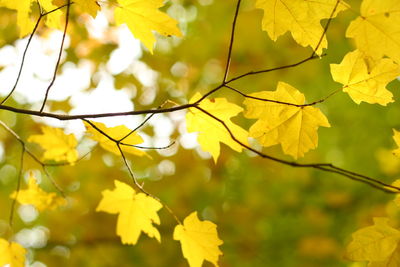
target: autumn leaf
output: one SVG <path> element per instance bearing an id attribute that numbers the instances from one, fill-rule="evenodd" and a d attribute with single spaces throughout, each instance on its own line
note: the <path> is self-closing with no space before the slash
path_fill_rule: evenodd
<path id="1" fill-rule="evenodd" d="M 374 261 L 369 263 L 368 266 L 369 267 L 396 267 L 400 266 L 400 246 L 397 246 L 396 250 L 385 260 L 383 261 Z"/>
<path id="2" fill-rule="evenodd" d="M 13 242 L 8 242 L 7 240 L 0 238 L 0 266 L 5 266 L 9 264 L 10 267 L 21 267 L 25 266 L 25 261 L 26 249 L 21 246 L 20 244 Z"/>
<path id="3" fill-rule="evenodd" d="M 117 25 L 126 24 L 134 36 L 142 41 L 144 45 L 148 48 L 151 53 L 153 53 L 153 46 L 156 40 L 152 32 L 152 31 L 156 31 L 160 34 L 166 36 L 174 35 L 179 37 L 183 36 L 177 26 L 177 21 L 171 18 L 166 14 L 157 9 L 163 6 L 163 0 L 118 0 L 118 6 L 115 10 L 115 20 Z"/>
<path id="4" fill-rule="evenodd" d="M 58 162 L 62 161 L 66 161 L 70 163 L 74 163 L 78 158 L 78 153 L 76 149 L 77 141 L 74 135 L 70 134 L 66 135 L 61 129 L 47 126 L 42 126 L 41 129 L 43 133 L 40 135 L 32 135 L 28 138 L 28 142 L 38 143 L 45 151 L 43 157 L 46 160 L 53 160 Z"/>
<path id="5" fill-rule="evenodd" d="M 311 106 L 302 106 L 302 107 L 247 98 L 244 102 L 246 106 L 245 117 L 250 118 L 259 119 L 251 127 L 249 131 L 249 135 L 257 139 L 262 145 L 266 147 L 278 144 L 281 144 L 284 153 L 292 156 L 297 159 L 304 156 L 304 153 L 317 147 L 318 143 L 318 137 L 317 130 L 319 126 L 330 127 L 328 120 L 319 109 Z M 304 104 L 305 100 L 304 95 L 295 88 L 283 82 L 279 82 L 275 92 L 264 91 L 251 94 L 250 96 L 258 98 L 300 105 Z"/>
<path id="6" fill-rule="evenodd" d="M 103 123 L 97 122 L 90 122 L 97 127 L 97 128 L 111 137 L 115 140 L 119 140 L 123 138 L 130 133 L 131 133 L 129 136 L 123 140 L 123 143 L 130 145 L 120 145 L 121 149 L 125 152 L 138 156 L 146 156 L 150 157 L 146 152 L 133 146 L 135 145 L 143 143 L 143 139 L 136 131 L 132 133 L 130 132 L 133 131 L 129 129 L 123 125 L 107 128 Z M 90 135 L 90 138 L 98 142 L 99 142 L 100 146 L 109 151 L 117 155 L 120 155 L 120 152 L 115 142 L 111 140 L 98 131 L 93 127 L 89 124 L 85 122 L 86 129 Z"/>
<path id="7" fill-rule="evenodd" d="M 200 267 L 205 259 L 206 260 L 212 263 L 216 266 L 218 266 L 218 258 L 222 253 L 218 246 L 223 245 L 223 241 L 219 239 L 217 231 L 217 226 L 213 223 L 209 221 L 201 221 L 198 219 L 197 212 L 193 212 L 184 219 L 183 225 L 177 225 L 174 230 L 173 236 L 174 240 L 180 241 L 184 257 L 187 259 L 191 267 Z"/>
<path id="8" fill-rule="evenodd" d="M 100 7 L 96 0 L 73 0 L 74 4 L 79 8 L 82 13 L 87 13 L 91 15 L 94 19 L 96 17 L 97 13 L 100 9 Z"/>
<path id="9" fill-rule="evenodd" d="M 295 41 L 299 44 L 305 47 L 310 46 L 315 50 L 318 55 L 322 54 L 322 49 L 327 47 L 327 41 L 325 35 L 317 49 L 317 46 L 323 34 L 324 30 L 320 23 L 321 20 L 330 17 L 338 0 L 321 0 L 317 1 L 305 0 L 257 0 L 256 7 L 264 10 L 264 16 L 262 22 L 262 29 L 266 31 L 272 40 L 276 41 L 278 37 L 290 31 Z M 334 17 L 341 11 L 345 10 L 349 7 L 344 1 L 340 1 L 333 16 Z"/>
<path id="10" fill-rule="evenodd" d="M 372 58 L 380 58 L 386 55 L 398 63 L 400 63 L 400 32 L 398 28 L 400 24 L 400 1 L 396 0 L 387 0 L 383 1 L 371 0 L 364 0 L 361 5 L 360 16 L 351 22 L 346 32 L 346 37 L 354 38 L 358 49 L 362 51 Z"/>
<path id="11" fill-rule="evenodd" d="M 352 240 L 346 248 L 346 258 L 353 261 L 370 261 L 374 262 L 387 260 L 395 250 L 400 239 L 400 231 L 388 225 L 389 218 L 377 217 L 379 218 L 374 218 L 374 225 L 363 228 L 352 234 Z"/>
<path id="12" fill-rule="evenodd" d="M 344 85 L 343 91 L 348 93 L 355 103 L 359 104 L 363 101 L 372 104 L 377 103 L 385 106 L 389 103 L 393 102 L 393 96 L 391 92 L 386 89 L 386 85 L 391 81 L 397 78 L 400 74 L 400 67 L 391 60 L 386 58 L 377 60 L 373 60 L 358 50 L 356 50 L 346 55 L 340 64 L 331 64 L 331 72 L 334 80 Z"/>
<path id="13" fill-rule="evenodd" d="M 31 171 L 28 183 L 28 188 L 24 190 L 20 190 L 19 192 L 15 191 L 10 195 L 10 198 L 15 199 L 21 204 L 28 205 L 32 205 L 39 211 L 49 210 L 53 210 L 60 206 L 63 206 L 67 204 L 66 200 L 62 197 L 58 197 L 54 192 L 48 193 L 42 190 L 38 185 L 35 176 Z"/>
<path id="14" fill-rule="evenodd" d="M 217 161 L 220 153 L 220 143 L 224 143 L 236 151 L 240 152 L 244 149 L 241 145 L 234 141 L 224 126 L 213 118 L 199 110 L 191 107 L 186 115 L 187 132 L 199 132 L 197 140 L 204 151 L 210 152 L 215 162 Z M 205 110 L 225 123 L 235 137 L 237 139 L 244 144 L 248 144 L 247 139 L 248 135 L 247 131 L 232 122 L 230 119 L 244 110 L 239 106 L 229 102 L 224 98 L 216 98 L 211 100 L 205 99 L 199 103 L 199 107 Z M 191 99 L 189 103 L 193 103 L 202 97 L 200 93 L 196 93 Z"/>
<path id="15" fill-rule="evenodd" d="M 44 11 L 48 12 L 57 8 L 57 6 L 53 5 L 51 0 L 17 0 L 19 1 L 11 0 L 0 0 L 0 7 L 2 6 L 7 8 L 12 9 L 17 11 L 17 24 L 20 29 L 20 38 L 30 33 L 35 25 L 34 21 L 30 19 L 31 8 L 36 4 L 39 3 L 41 7 Z M 46 25 L 51 28 L 61 29 L 61 17 L 62 13 L 61 10 L 57 10 L 47 15 L 46 16 Z"/>
<path id="16" fill-rule="evenodd" d="M 121 237 L 121 242 L 124 244 L 136 244 L 142 231 L 150 237 L 155 237 L 160 243 L 161 241 L 160 233 L 152 224 L 160 224 L 160 220 L 157 211 L 162 208 L 162 204 L 153 198 L 141 193 L 136 193 L 133 188 L 126 184 L 115 179 L 115 189 L 111 191 L 105 189 L 102 193 L 103 197 L 95 211 L 102 211 L 113 214 L 118 214 L 117 230 L 116 228 L 117 235 Z"/>

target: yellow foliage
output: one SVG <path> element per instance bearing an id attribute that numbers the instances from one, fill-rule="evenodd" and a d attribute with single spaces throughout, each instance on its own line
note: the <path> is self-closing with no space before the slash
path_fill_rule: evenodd
<path id="1" fill-rule="evenodd" d="M 209 221 L 201 221 L 198 219 L 197 212 L 193 212 L 184 219 L 183 225 L 177 225 L 174 230 L 173 238 L 181 243 L 183 255 L 188 260 L 190 267 L 200 267 L 204 260 L 210 261 L 212 263 L 216 266 L 218 266 L 218 257 L 223 254 L 218 247 L 223 244 L 223 241 L 219 239 L 217 231 L 217 226 L 213 223 Z"/>
<path id="2" fill-rule="evenodd" d="M 363 0 L 361 6 L 361 12 L 360 16 L 351 22 L 346 32 L 346 37 L 354 38 L 358 49 L 362 51 L 372 58 L 380 58 L 385 55 L 389 57 L 398 63 L 400 63 L 400 33 L 397 26 L 400 25 L 400 1 L 396 0 L 387 0 L 383 1 L 369 0 Z"/>
<path id="3" fill-rule="evenodd" d="M 353 261 L 369 261 L 373 262 L 380 261 L 385 261 L 389 259 L 395 251 L 400 239 L 400 231 L 397 230 L 388 225 L 389 218 L 379 217 L 374 218 L 374 225 L 360 229 L 352 234 L 353 239 L 347 247 L 346 250 L 346 258 Z"/>
<path id="4" fill-rule="evenodd" d="M 232 137 L 224 126 L 213 118 L 199 110 L 191 107 L 186 115 L 187 132 L 199 132 L 198 137 L 198 141 L 201 147 L 205 151 L 210 152 L 215 162 L 217 161 L 220 153 L 220 142 L 227 145 L 238 152 L 242 151 L 243 147 L 232 139 Z M 244 110 L 239 106 L 229 102 L 224 98 L 216 98 L 211 100 L 205 98 L 199 105 L 199 107 L 205 110 L 214 116 L 223 121 L 230 130 L 235 138 L 244 144 L 248 144 L 247 139 L 248 135 L 247 131 L 233 123 L 230 119 Z M 192 103 L 201 98 L 201 93 L 197 93 L 191 98 L 190 103 Z"/>
<path id="5" fill-rule="evenodd" d="M 166 36 L 176 35 L 181 38 L 182 34 L 176 25 L 177 25 L 177 21 L 171 18 L 166 14 L 157 9 L 163 6 L 163 0 L 118 0 L 118 5 L 115 10 L 115 20 L 118 25 L 126 23 L 127 25 L 134 36 L 142 41 L 144 45 L 148 48 L 151 53 L 153 52 L 153 46 L 156 40 L 152 32 L 152 31 L 156 31 L 160 34 Z"/>
<path id="6" fill-rule="evenodd" d="M 61 129 L 47 126 L 42 126 L 41 129 L 44 134 L 38 135 L 31 135 L 28 139 L 29 142 L 33 142 L 39 144 L 45 151 L 43 156 L 45 160 L 53 160 L 58 162 L 62 161 L 66 161 L 70 163 L 74 163 L 78 157 L 78 153 L 76 149 L 77 141 L 74 135 L 70 134 L 66 135 Z"/>
<path id="7" fill-rule="evenodd" d="M 98 3 L 94 0 L 74 0 L 73 2 L 80 8 L 81 12 L 87 13 L 91 15 L 94 19 L 96 17 L 97 13 L 100 9 L 100 7 Z"/>
<path id="8" fill-rule="evenodd" d="M 55 209 L 60 206 L 66 205 L 67 203 L 65 199 L 57 196 L 54 192 L 48 193 L 42 190 L 38 185 L 35 178 L 33 173 L 31 171 L 28 183 L 28 189 L 21 190 L 17 193 L 15 190 L 10 196 L 10 197 L 17 200 L 20 204 L 29 205 L 33 205 L 38 211 L 51 210 Z"/>
<path id="9" fill-rule="evenodd" d="M 304 47 L 311 46 L 314 50 L 317 49 L 316 53 L 320 55 L 322 52 L 323 48 L 327 48 L 327 41 L 325 36 L 324 36 L 318 49 L 317 46 L 323 34 L 324 30 L 320 23 L 321 20 L 330 17 L 338 0 L 322 0 L 318 1 L 302 0 L 257 0 L 256 7 L 264 10 L 264 16 L 262 22 L 262 29 L 268 32 L 269 35 L 272 40 L 276 41 L 278 37 L 289 31 L 290 31 L 295 41 Z M 340 1 L 333 16 L 334 17 L 341 11 L 345 10 L 349 7 L 344 1 Z"/>
<path id="10" fill-rule="evenodd" d="M 17 11 L 17 24 L 20 29 L 20 38 L 28 34 L 32 31 L 35 24 L 30 18 L 31 7 L 37 3 L 39 3 L 42 8 L 48 12 L 58 7 L 52 4 L 52 0 L 17 0 L 19 1 L 11 0 L 0 0 L 0 7 L 3 6 L 7 8 L 12 9 Z M 62 13 L 59 9 L 46 16 L 46 25 L 51 28 L 61 29 L 61 17 Z"/>
<path id="11" fill-rule="evenodd" d="M 125 183 L 115 180 L 115 189 L 111 191 L 105 189 L 102 193 L 103 197 L 96 209 L 96 211 L 102 211 L 113 214 L 118 214 L 118 219 L 116 231 L 118 236 L 120 236 L 122 244 L 136 244 L 142 231 L 150 237 L 155 237 L 160 243 L 161 239 L 160 234 L 153 224 L 160 224 L 160 220 L 157 211 L 162 208 L 162 204 L 153 198 L 141 193 L 136 193 L 134 189 Z"/>
<path id="12" fill-rule="evenodd" d="M 254 118 L 259 120 L 250 127 L 249 136 L 256 138 L 262 145 L 266 147 L 278 144 L 281 144 L 284 153 L 293 156 L 294 158 L 303 157 L 305 152 L 317 147 L 318 143 L 318 137 L 317 130 L 319 126 L 330 127 L 328 120 L 319 109 L 311 106 L 302 107 L 247 98 L 244 102 L 246 106 L 245 116 L 248 118 Z M 279 82 L 276 91 L 264 91 L 251 94 L 251 96 L 259 98 L 301 105 L 305 102 L 304 95 L 295 88 L 283 82 Z"/>
<path id="13" fill-rule="evenodd" d="M 98 131 L 89 124 L 85 122 L 86 129 L 90 134 L 90 138 L 98 142 L 99 142 L 100 146 L 109 151 L 117 155 L 120 155 L 120 152 L 115 142 L 111 140 Z M 130 146 L 124 145 L 120 145 L 121 149 L 125 152 L 138 156 L 148 156 L 146 152 L 133 146 L 139 144 L 143 143 L 143 138 L 136 132 L 132 132 L 128 137 L 123 140 L 123 143 L 131 145 Z M 105 133 L 109 136 L 116 140 L 119 140 L 123 138 L 132 131 L 123 125 L 107 128 L 103 123 L 97 122 L 91 122 L 100 130 Z"/>
<path id="14" fill-rule="evenodd" d="M 355 103 L 359 104 L 363 101 L 372 104 L 377 103 L 386 106 L 387 103 L 393 102 L 393 94 L 384 87 L 391 81 L 397 78 L 400 74 L 400 67 L 391 60 L 386 58 L 385 59 L 373 60 L 358 50 L 356 50 L 346 55 L 340 64 L 331 64 L 331 72 L 334 80 L 344 85 L 343 91 L 348 93 Z"/>
<path id="15" fill-rule="evenodd" d="M 4 239 L 0 238 L 0 266 L 4 266 L 8 264 L 9 264 L 10 267 L 21 267 L 25 266 L 25 258 L 26 250 L 20 244 L 13 242 L 9 242 Z"/>

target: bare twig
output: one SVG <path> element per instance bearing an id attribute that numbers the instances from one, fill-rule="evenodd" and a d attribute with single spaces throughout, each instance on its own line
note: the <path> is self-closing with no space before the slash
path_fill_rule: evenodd
<path id="1" fill-rule="evenodd" d="M 330 93 L 330 94 L 323 98 L 313 102 L 306 104 L 298 104 L 286 102 L 270 99 L 256 97 L 242 93 L 241 91 L 235 88 L 228 85 L 223 86 L 241 95 L 246 98 L 262 101 L 267 102 L 275 103 L 285 105 L 293 106 L 297 107 L 301 107 L 312 106 L 321 103 L 325 101 L 329 98 L 334 95 L 338 92 L 342 90 L 343 89 L 338 89 Z"/>
<path id="2" fill-rule="evenodd" d="M 222 83 L 225 83 L 227 79 L 229 71 L 231 59 L 232 50 L 233 48 L 234 40 L 236 25 L 237 20 L 241 2 L 241 0 L 238 0 L 236 6 L 236 8 L 233 20 L 232 25 L 231 35 L 229 45 L 227 58 L 226 65 L 225 69 Z"/>
<path id="3" fill-rule="evenodd" d="M 294 167 L 305 168 L 313 168 L 321 170 L 326 172 L 335 173 L 348 178 L 367 184 L 376 188 L 383 191 L 390 193 L 400 193 L 400 187 L 394 186 L 380 181 L 374 178 L 341 168 L 334 165 L 330 163 L 317 163 L 303 164 L 295 162 L 285 160 L 274 157 L 261 152 L 245 144 L 241 141 L 237 139 L 229 128 L 224 121 L 218 118 L 209 112 L 198 106 L 195 108 L 217 121 L 226 129 L 230 136 L 233 140 L 244 148 L 248 150 L 253 152 L 261 157 L 286 165 Z"/>
<path id="4" fill-rule="evenodd" d="M 123 161 L 125 165 L 126 166 L 130 176 L 131 176 L 132 180 L 138 189 L 143 193 L 150 197 L 151 197 L 161 203 L 172 216 L 176 221 L 178 224 L 182 224 L 180 220 L 175 214 L 169 206 L 164 203 L 157 197 L 153 195 L 146 191 L 143 187 L 137 180 L 133 173 L 133 171 L 128 163 L 125 155 L 119 144 L 117 144 L 117 146 L 123 159 Z"/>
<path id="5" fill-rule="evenodd" d="M 45 95 L 41 108 L 40 107 L 40 112 L 42 112 L 45 106 L 48 96 L 49 92 L 55 81 L 57 76 L 57 73 L 63 51 L 64 44 L 69 21 L 70 10 L 71 0 L 68 0 L 67 5 L 67 7 L 66 16 L 64 29 L 62 39 L 56 64 L 52 79 L 46 90 Z"/>

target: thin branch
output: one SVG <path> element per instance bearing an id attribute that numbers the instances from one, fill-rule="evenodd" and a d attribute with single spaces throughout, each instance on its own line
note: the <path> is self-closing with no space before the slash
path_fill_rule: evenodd
<path id="1" fill-rule="evenodd" d="M 0 119 L 0 125 L 16 139 L 17 139 L 23 148 L 25 153 L 26 153 L 37 163 L 42 167 L 42 169 L 46 176 L 50 181 L 63 198 L 66 198 L 64 191 L 61 188 L 56 182 L 50 175 L 45 167 L 50 165 L 43 162 L 29 150 L 26 146 L 25 142 L 20 138 L 18 134 L 17 134 L 9 127 L 2 121 Z"/>
<path id="2" fill-rule="evenodd" d="M 226 65 L 225 69 L 222 83 L 225 83 L 227 79 L 229 71 L 231 61 L 231 57 L 234 41 L 234 40 L 236 25 L 237 20 L 241 2 L 241 0 L 238 0 L 237 3 L 235 12 L 233 20 L 232 25 L 231 35 L 229 45 L 227 58 Z"/>
<path id="3" fill-rule="evenodd" d="M 310 57 L 312 57 L 316 55 L 316 52 L 320 46 L 326 34 L 330 24 L 333 18 L 338 6 L 341 1 L 342 0 L 337 0 L 335 5 L 324 28 L 324 30 L 317 44 Z"/>
<path id="4" fill-rule="evenodd" d="M 372 185 L 380 190 L 390 193 L 400 193 L 400 187 L 394 186 L 380 181 L 374 178 L 359 174 L 355 172 L 349 171 L 339 167 L 337 167 L 330 163 L 319 163 L 303 164 L 295 162 L 285 160 L 274 157 L 263 153 L 245 144 L 236 138 L 231 131 L 224 121 L 218 118 L 212 114 L 198 106 L 196 108 L 202 112 L 220 123 L 228 132 L 231 138 L 237 143 L 248 150 L 253 152 L 261 157 L 286 165 L 294 167 L 305 168 L 313 168 L 332 173 L 335 173 L 345 177 L 365 183 L 369 185 Z"/>
<path id="5" fill-rule="evenodd" d="M 131 145 L 123 143 L 120 143 L 120 145 L 129 146 L 141 149 L 147 149 L 158 150 L 162 150 L 167 149 L 171 147 L 175 144 L 175 141 L 174 141 L 169 144 L 165 146 L 161 147 L 150 147 L 135 145 Z"/>
<path id="6" fill-rule="evenodd" d="M 257 71 L 250 71 L 246 73 L 239 75 L 228 80 L 225 84 L 228 84 L 232 82 L 243 78 L 249 76 L 254 75 L 271 72 L 281 70 L 295 67 L 314 59 L 320 59 L 320 57 L 322 57 L 326 55 L 327 54 L 323 54 L 320 56 L 314 55 L 306 58 L 295 63 L 278 67 L 271 68 Z"/>
<path id="7" fill-rule="evenodd" d="M 334 95 L 338 92 L 342 90 L 343 89 L 338 89 L 330 93 L 330 94 L 323 98 L 318 100 L 311 103 L 305 104 L 298 104 L 286 102 L 270 99 L 256 97 L 242 93 L 241 91 L 235 88 L 228 85 L 223 86 L 241 95 L 246 98 L 257 100 L 261 101 L 274 103 L 291 106 L 300 107 L 312 106 L 323 102 L 327 100 L 329 98 Z"/>
<path id="8" fill-rule="evenodd" d="M 26 55 L 29 47 L 31 43 L 32 39 L 36 32 L 41 20 L 43 17 L 43 16 L 41 13 L 28 39 L 28 41 L 25 47 L 22 58 L 18 73 L 16 80 L 11 90 L 8 94 L 0 103 L 0 105 L 1 105 L 7 101 L 11 96 L 16 89 L 20 79 L 25 61 Z"/>
<path id="9" fill-rule="evenodd" d="M 160 109 L 140 110 L 136 111 L 116 112 L 110 113 L 83 114 L 77 115 L 69 115 L 53 113 L 34 111 L 36 110 L 23 109 L 5 105 L 0 105 L 0 110 L 5 110 L 10 111 L 15 113 L 31 115 L 41 117 L 53 118 L 64 121 L 72 120 L 76 120 L 81 119 L 79 120 L 98 118 L 112 117 L 134 115 L 139 115 L 164 113 L 168 113 L 176 111 L 185 109 L 196 106 L 197 104 L 193 103 L 191 104 L 187 104 L 174 107 L 170 108 Z"/>
<path id="10" fill-rule="evenodd" d="M 64 49 L 63 49 L 69 21 L 70 10 L 71 0 L 68 0 L 67 5 L 66 17 L 65 21 L 65 25 L 62 38 L 61 44 L 55 68 L 52 79 L 46 90 L 44 99 L 42 105 L 40 109 L 40 112 L 42 112 L 45 106 L 48 96 L 49 92 L 55 81 L 57 76 L 58 69 L 61 59 L 62 54 Z"/>
<path id="11" fill-rule="evenodd" d="M 150 197 L 151 197 L 161 203 L 172 216 L 177 222 L 178 224 L 182 224 L 180 220 L 170 208 L 169 206 L 164 203 L 157 197 L 153 195 L 146 191 L 143 187 L 137 180 L 133 173 L 133 171 L 131 168 L 131 167 L 127 161 L 126 157 L 124 153 L 119 144 L 117 144 L 117 146 L 123 159 L 123 161 L 128 170 L 130 177 L 131 175 L 132 180 L 138 189 L 145 194 Z"/>

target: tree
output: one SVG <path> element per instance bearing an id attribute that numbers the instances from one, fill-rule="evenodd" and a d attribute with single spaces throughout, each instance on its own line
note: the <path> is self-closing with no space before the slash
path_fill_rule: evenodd
<path id="1" fill-rule="evenodd" d="M 0 105 L 3 147 L 1 210 L 11 211 L 1 216 L 0 263 L 23 267 L 24 262 L 48 264 L 114 266 L 135 264 L 153 266 L 183 265 L 182 254 L 191 266 L 201 266 L 204 261 L 231 266 L 249 262 L 253 265 L 272 266 L 319 266 L 344 265 L 341 254 L 354 261 L 369 261 L 371 266 L 397 266 L 399 234 L 396 224 L 397 207 L 390 206 L 387 218 L 374 218 L 374 225 L 356 231 L 351 242 L 348 237 L 356 228 L 368 225 L 373 216 L 384 216 L 383 203 L 400 190 L 397 183 L 391 184 L 400 164 L 391 140 L 392 129 L 398 128 L 396 94 L 390 90 L 400 73 L 398 48 L 399 4 L 396 0 L 368 0 L 358 1 L 324 0 L 314 2 L 305 0 L 207 1 L 172 1 L 164 6 L 161 0 L 72 1 L 68 0 L 11 1 L 0 0 L 4 21 L 1 27 L 0 73 L 2 100 Z M 400 144 L 398 133 L 395 129 L 395 143 Z M 346 253 L 341 253 L 347 242 Z"/>

